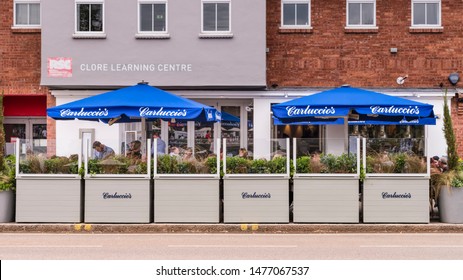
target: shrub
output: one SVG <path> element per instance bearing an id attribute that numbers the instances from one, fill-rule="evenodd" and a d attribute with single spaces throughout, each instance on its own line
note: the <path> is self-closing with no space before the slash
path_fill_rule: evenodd
<path id="1" fill-rule="evenodd" d="M 217 157 L 211 157 L 201 160 L 182 160 L 181 158 L 175 157 L 168 155 L 162 155 L 157 157 L 157 173 L 160 174 L 217 174 Z"/>
<path id="2" fill-rule="evenodd" d="M 261 159 L 257 159 L 253 160 L 239 157 L 227 157 L 227 174 L 283 174 L 287 172 L 286 167 L 286 157 L 277 157 L 271 160 Z"/>
<path id="3" fill-rule="evenodd" d="M 3 167 L 1 171 L 0 172 L 0 191 L 4 191 L 13 190 L 13 192 L 16 188 L 15 169 L 15 157 L 14 155 L 10 155 L 8 156 L 0 159 L 1 160 L 3 161 Z"/>

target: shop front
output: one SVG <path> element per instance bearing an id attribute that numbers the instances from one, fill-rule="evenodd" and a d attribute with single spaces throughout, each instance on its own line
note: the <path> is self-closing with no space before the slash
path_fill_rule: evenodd
<path id="1" fill-rule="evenodd" d="M 5 141 L 5 155 L 14 154 L 14 145 L 17 139 L 32 139 L 33 146 L 31 148 L 35 151 L 46 153 L 47 149 L 47 138 L 46 115 L 46 95 L 5 95 L 3 98 Z"/>

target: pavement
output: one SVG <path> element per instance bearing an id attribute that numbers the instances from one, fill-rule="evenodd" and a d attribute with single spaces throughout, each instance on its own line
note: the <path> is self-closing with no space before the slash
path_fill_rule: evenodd
<path id="1" fill-rule="evenodd" d="M 166 233 L 215 233 L 219 234 L 223 233 L 276 234 L 310 234 L 363 233 L 463 233 L 463 224 L 451 224 L 441 223 L 435 220 L 431 220 L 429 224 L 365 224 L 361 223 L 357 224 L 297 224 L 293 223 L 285 224 L 159 224 L 155 223 L 145 224 L 92 224 L 80 223 L 76 224 L 48 223 L 0 223 L 0 233 L 70 233 L 94 234 L 115 233 L 127 234 Z"/>

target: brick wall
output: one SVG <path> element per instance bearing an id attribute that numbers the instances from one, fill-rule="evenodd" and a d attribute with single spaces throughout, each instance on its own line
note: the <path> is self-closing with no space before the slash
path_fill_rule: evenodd
<path id="1" fill-rule="evenodd" d="M 448 80 L 449 73 L 459 72 L 462 80 L 457 86 L 463 87 L 463 53 L 462 49 L 463 41 L 463 1 L 442 0 L 442 22 L 443 30 L 420 29 L 416 30 L 411 29 L 411 0 L 376 0 L 376 23 L 379 30 L 346 30 L 346 1 L 334 0 L 311 0 L 311 20 L 312 30 L 280 30 L 281 18 L 281 0 L 267 0 L 267 46 L 269 50 L 267 57 L 267 86 L 278 85 L 278 87 L 337 87 L 347 83 L 354 87 L 375 88 L 433 88 L 437 89 L 441 86 L 452 88 Z M 455 102 L 452 113 L 459 149 L 459 154 L 463 156 L 463 116 L 456 115 Z M 396 83 L 397 77 L 408 75 L 406 82 L 400 86 Z M 389 48 L 398 48 L 398 53 L 392 54 Z"/>
<path id="2" fill-rule="evenodd" d="M 438 88 L 441 81 L 446 86 L 450 85 L 447 78 L 450 73 L 463 70 L 463 53 L 460 46 L 463 42 L 463 19 L 461 15 L 463 10 L 463 1 L 442 0 L 442 24 L 444 28 L 440 33 L 427 29 L 411 30 L 411 0 L 377 0 L 377 31 L 366 30 L 354 31 L 346 31 L 346 1 L 332 0 L 311 0 L 312 31 L 308 32 L 280 30 L 281 0 L 267 0 L 267 28 L 268 66 L 267 79 L 268 85 L 276 84 L 282 87 L 332 87 L 347 84 L 358 87 L 397 87 L 396 78 L 408 74 L 409 78 L 403 86 L 413 88 Z M 397 54 L 390 54 L 390 48 L 398 48 Z"/>
<path id="3" fill-rule="evenodd" d="M 40 29 L 12 29 L 13 21 L 13 0 L 4 0 L 0 2 L 0 13 L 1 17 L 0 26 L 0 48 L 1 52 L 0 61 L 0 90 L 4 90 L 5 94 L 46 94 L 48 89 L 40 87 L 40 62 L 41 38 Z"/>
<path id="4" fill-rule="evenodd" d="M 41 34 L 40 29 L 13 29 L 13 0 L 2 0 L 0 3 L 0 92 L 4 92 L 5 95 L 18 95 L 25 94 L 29 95 L 33 94 L 44 95 L 49 95 L 48 88 L 40 86 L 41 68 Z M 47 134 L 54 136 L 54 121 L 48 120 Z M 55 104 L 52 102 L 47 102 L 49 106 Z"/>

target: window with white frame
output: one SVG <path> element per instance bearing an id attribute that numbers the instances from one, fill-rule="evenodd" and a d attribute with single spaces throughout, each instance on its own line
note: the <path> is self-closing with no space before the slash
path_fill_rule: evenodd
<path id="1" fill-rule="evenodd" d="M 231 31 L 231 17 L 230 0 L 202 0 L 202 32 L 214 32 L 218 33 Z"/>
<path id="2" fill-rule="evenodd" d="M 164 33 L 167 32 L 167 1 L 139 0 L 139 32 L 146 33 L 144 32 L 155 33 L 160 32 Z"/>
<path id="3" fill-rule="evenodd" d="M 441 26 L 441 0 L 412 0 L 412 20 L 413 18 L 412 26 Z"/>
<path id="4" fill-rule="evenodd" d="M 105 30 L 103 28 L 104 22 L 103 1 L 89 0 L 76 0 L 76 33 L 101 33 Z"/>
<path id="5" fill-rule="evenodd" d="M 347 27 L 372 27 L 376 26 L 376 0 L 347 0 Z"/>
<path id="6" fill-rule="evenodd" d="M 40 0 L 14 0 L 14 26 L 19 27 L 39 27 L 41 23 Z"/>
<path id="7" fill-rule="evenodd" d="M 281 4 L 283 5 L 281 9 L 282 13 L 281 17 L 282 27 L 310 27 L 311 24 L 310 19 L 310 0 L 282 0 Z"/>

